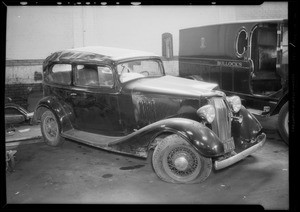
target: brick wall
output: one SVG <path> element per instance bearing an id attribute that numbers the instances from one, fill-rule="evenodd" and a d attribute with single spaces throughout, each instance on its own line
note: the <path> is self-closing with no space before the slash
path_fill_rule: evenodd
<path id="1" fill-rule="evenodd" d="M 21 83 L 25 84 L 36 83 L 41 83 L 42 77 L 42 64 L 43 60 L 7 60 L 6 62 L 5 79 L 5 83 L 8 84 L 19 84 Z"/>
<path id="2" fill-rule="evenodd" d="M 42 64 L 43 60 L 6 60 L 5 81 L 5 96 L 12 98 L 13 102 L 14 103 L 18 104 L 28 110 L 28 95 L 35 93 L 42 93 Z"/>

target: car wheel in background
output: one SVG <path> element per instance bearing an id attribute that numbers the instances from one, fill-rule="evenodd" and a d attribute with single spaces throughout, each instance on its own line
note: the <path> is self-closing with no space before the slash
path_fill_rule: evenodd
<path id="1" fill-rule="evenodd" d="M 289 144 L 289 115 L 288 102 L 286 102 L 281 109 L 279 113 L 278 120 L 278 130 L 285 143 Z"/>

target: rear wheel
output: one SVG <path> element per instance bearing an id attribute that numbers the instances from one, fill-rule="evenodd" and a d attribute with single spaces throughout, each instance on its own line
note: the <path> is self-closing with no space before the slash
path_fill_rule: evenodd
<path id="1" fill-rule="evenodd" d="M 60 136 L 59 125 L 59 124 L 53 112 L 47 109 L 42 115 L 41 120 L 41 131 L 44 138 L 44 140 L 48 145 L 53 146 L 57 146 L 63 143 L 64 139 Z"/>
<path id="2" fill-rule="evenodd" d="M 182 138 L 177 135 L 170 135 L 162 140 L 156 147 L 153 153 L 152 160 L 153 167 L 157 175 L 163 180 L 167 182 L 178 183 L 199 183 L 205 180 L 209 175 L 211 171 L 212 167 L 212 161 L 210 158 L 206 158 L 202 156 L 187 142 Z"/>
<path id="3" fill-rule="evenodd" d="M 285 143 L 289 144 L 289 117 L 288 102 L 286 102 L 281 109 L 279 113 L 278 120 L 278 130 Z"/>

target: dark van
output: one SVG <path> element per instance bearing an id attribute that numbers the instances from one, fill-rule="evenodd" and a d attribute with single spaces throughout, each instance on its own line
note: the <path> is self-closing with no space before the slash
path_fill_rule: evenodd
<path id="1" fill-rule="evenodd" d="M 267 116 L 274 115 L 279 113 L 278 124 L 278 129 L 285 142 L 288 142 L 289 133 L 288 126 L 289 117 L 288 102 L 288 25 L 287 20 L 257 20 L 255 21 L 239 22 L 213 25 L 190 28 L 180 30 L 179 57 L 179 75 L 186 78 L 216 83 L 218 83 L 220 89 L 228 95 L 238 95 L 242 99 L 243 103 L 252 114 Z"/>

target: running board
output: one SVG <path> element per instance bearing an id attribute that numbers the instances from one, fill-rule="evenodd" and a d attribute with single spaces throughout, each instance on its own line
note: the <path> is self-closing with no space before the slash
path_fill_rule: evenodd
<path id="1" fill-rule="evenodd" d="M 117 137 L 100 135 L 98 134 L 87 132 L 74 129 L 72 129 L 65 132 L 62 132 L 62 137 L 69 139 L 74 140 L 78 142 L 82 143 L 96 147 L 103 148 L 107 148 L 110 143 L 114 142 L 123 138 L 124 136 Z"/>

